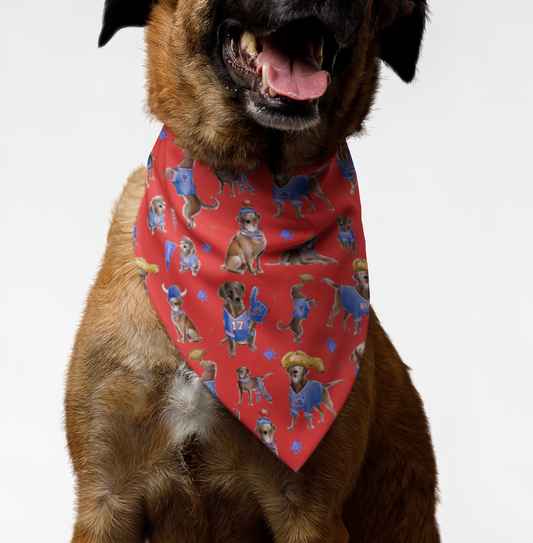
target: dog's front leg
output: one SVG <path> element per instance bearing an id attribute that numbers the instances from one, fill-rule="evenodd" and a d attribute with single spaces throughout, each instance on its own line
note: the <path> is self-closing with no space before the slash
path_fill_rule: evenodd
<path id="1" fill-rule="evenodd" d="M 260 258 L 264 253 L 264 251 L 262 251 L 257 255 L 256 260 L 256 265 L 257 273 L 264 273 L 260 266 Z"/>
<path id="2" fill-rule="evenodd" d="M 256 272 L 253 268 L 251 256 L 251 251 L 245 250 L 247 251 L 243 251 L 243 253 L 245 260 L 246 266 L 248 270 L 251 275 L 255 275 L 257 273 Z"/>

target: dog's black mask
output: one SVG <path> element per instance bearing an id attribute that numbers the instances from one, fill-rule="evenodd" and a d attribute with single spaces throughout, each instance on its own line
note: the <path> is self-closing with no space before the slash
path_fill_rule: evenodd
<path id="1" fill-rule="evenodd" d="M 342 50 L 353 47 L 357 40 L 357 30 L 361 26 L 366 4 L 361 0 L 268 0 L 216 0 L 218 11 L 223 10 L 228 18 L 238 18 L 241 24 L 245 23 L 246 29 L 255 34 L 263 34 L 286 24 L 289 19 L 311 17 L 315 18 L 331 31 Z M 381 32 L 382 49 L 379 57 L 387 64 L 406 82 L 412 81 L 415 75 L 426 18 L 426 0 L 415 0 L 416 8 L 411 15 L 400 18 Z M 106 0 L 103 19 L 103 25 L 99 39 L 99 47 L 104 46 L 119 29 L 130 26 L 146 26 L 152 7 L 158 0 Z M 373 9 L 379 9 L 375 3 Z"/>

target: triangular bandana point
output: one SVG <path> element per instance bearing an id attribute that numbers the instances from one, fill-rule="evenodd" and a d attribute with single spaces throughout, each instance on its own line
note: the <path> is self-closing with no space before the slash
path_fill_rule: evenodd
<path id="1" fill-rule="evenodd" d="M 268 449 L 294 470 L 302 466 L 327 432 L 352 389 L 363 357 L 370 304 L 368 273 L 357 177 L 346 143 L 340 142 L 337 154 L 331 162 L 300 172 L 283 171 L 274 175 L 266 171 L 218 170 L 193 158 L 173 143 L 176 137 L 164 126 L 148 159 L 147 188 L 136 222 L 134 243 L 137 264 L 151 300 L 170 337 L 203 383 Z"/>

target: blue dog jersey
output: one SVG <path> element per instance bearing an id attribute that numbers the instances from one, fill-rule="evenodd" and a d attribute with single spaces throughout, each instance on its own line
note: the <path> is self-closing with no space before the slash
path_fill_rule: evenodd
<path id="1" fill-rule="evenodd" d="M 255 329 L 251 335 L 249 329 L 250 324 L 247 313 L 245 310 L 237 317 L 233 317 L 224 307 L 223 311 L 223 315 L 225 331 L 227 337 L 241 343 L 246 342 L 249 338 L 255 334 Z"/>
<path id="2" fill-rule="evenodd" d="M 186 267 L 191 268 L 195 267 L 198 261 L 197 255 L 193 253 L 187 256 L 180 254 L 180 262 L 182 266 Z"/>
<path id="3" fill-rule="evenodd" d="M 158 216 L 152 211 L 149 212 L 148 220 L 150 227 L 155 229 L 156 228 L 165 226 L 165 216 Z"/>
<path id="4" fill-rule="evenodd" d="M 366 314 L 368 315 L 370 310 L 370 301 L 364 298 L 359 294 L 354 286 L 349 286 L 343 285 L 341 288 L 341 296 L 344 310 L 350 313 L 353 313 L 354 322 L 359 322 L 362 320 L 362 316 Z"/>
<path id="5" fill-rule="evenodd" d="M 293 318 L 299 318 L 306 319 L 311 306 L 309 299 L 305 298 L 306 299 L 293 299 L 294 307 Z"/>
<path id="6" fill-rule="evenodd" d="M 293 176 L 289 182 L 284 188 L 280 188 L 274 183 L 273 187 L 274 203 L 284 205 L 284 200 L 290 199 L 293 206 L 303 206 L 303 202 L 301 199 L 302 195 L 309 193 L 309 178 L 305 175 L 300 175 L 298 176 Z"/>
<path id="7" fill-rule="evenodd" d="M 312 418 L 312 407 L 320 404 L 322 400 L 322 383 L 315 381 L 309 379 L 303 389 L 297 394 L 289 386 L 290 392 L 291 414 L 296 417 L 298 416 L 300 408 L 304 410 L 304 416 L 307 418 Z"/>
<path id="8" fill-rule="evenodd" d="M 193 179 L 193 169 L 183 168 L 178 167 L 172 174 L 171 179 L 177 191 L 178 195 L 182 196 L 187 195 L 195 195 L 197 194 Z"/>
<path id="9" fill-rule="evenodd" d="M 351 182 L 354 180 L 356 171 L 352 160 L 350 155 L 350 162 L 347 166 L 337 155 L 337 162 L 340 170 L 345 180 Z"/>
<path id="10" fill-rule="evenodd" d="M 355 237 L 352 229 L 350 228 L 351 229 L 347 232 L 343 232 L 339 231 L 338 234 L 338 239 L 346 243 L 350 244 L 355 243 Z"/>

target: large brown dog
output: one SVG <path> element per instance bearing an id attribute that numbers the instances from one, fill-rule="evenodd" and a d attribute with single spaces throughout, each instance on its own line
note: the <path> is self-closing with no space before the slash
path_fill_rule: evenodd
<path id="1" fill-rule="evenodd" d="M 184 362 L 154 311 L 137 272 L 132 249 L 132 229 L 146 183 L 145 167 L 133 173 L 116 208 L 102 267 L 91 290 L 77 337 L 67 378 L 66 421 L 68 444 L 77 481 L 78 504 L 73 541 L 79 543 L 261 542 L 314 543 L 438 542 L 439 536 L 435 520 L 436 467 L 423 406 L 405 367 L 374 313 L 370 314 L 366 346 L 357 383 L 325 438 L 300 470 L 292 472 L 220 404 Z M 360 131 L 371 107 L 383 60 L 407 82 L 413 79 L 426 18 L 426 0 L 170 0 L 144 1 L 108 0 L 100 44 L 105 44 L 119 27 L 147 24 L 148 107 L 152 115 L 176 134 L 191 156 L 227 170 L 265 165 L 273 172 L 322 164 L 332 157 L 340 140 Z M 238 44 L 245 29 L 248 41 L 258 47 L 267 35 L 286 44 L 288 56 L 302 42 L 314 44 L 316 62 L 329 72 L 330 83 L 322 97 L 300 101 L 282 98 L 265 87 Z"/>

